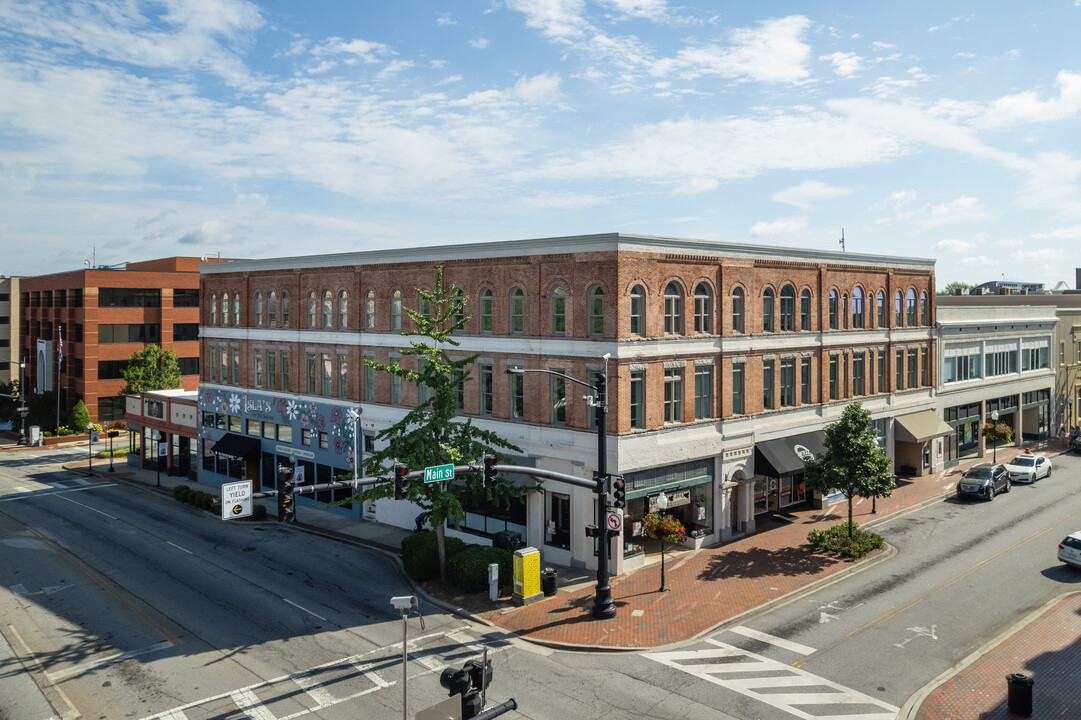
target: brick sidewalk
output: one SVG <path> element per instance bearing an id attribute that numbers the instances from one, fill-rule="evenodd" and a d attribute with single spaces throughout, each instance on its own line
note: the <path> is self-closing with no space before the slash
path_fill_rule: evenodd
<path id="1" fill-rule="evenodd" d="M 1078 670 L 1081 666 L 1081 593 L 1072 593 L 1048 606 L 1026 620 L 1024 625 L 931 691 L 920 705 L 914 717 L 918 720 L 993 720 L 1019 717 L 1009 711 L 1007 704 L 1008 694 L 1006 675 L 1019 672 L 1033 678 L 1032 699 L 1032 718 L 1081 718 L 1081 695 L 1078 691 Z"/>
<path id="2" fill-rule="evenodd" d="M 687 640 L 754 609 L 759 609 L 816 583 L 860 567 L 869 560 L 854 563 L 818 553 L 805 540 L 810 529 L 825 528 L 847 520 L 847 502 L 839 503 L 825 510 L 808 510 L 792 513 L 796 518 L 791 524 L 766 519 L 754 535 L 717 547 L 684 554 L 666 561 L 666 585 L 671 592 L 660 593 L 660 563 L 610 579 L 617 610 L 616 618 L 597 621 L 590 616 L 596 586 L 566 591 L 532 605 L 484 615 L 492 624 L 536 642 L 616 649 L 650 648 Z M 970 465 L 987 460 L 970 460 L 935 476 L 900 481 L 891 498 L 877 500 L 877 513 L 872 515 L 872 501 L 857 497 L 852 519 L 864 527 L 951 493 L 961 472 Z M 998 451 L 1004 462 L 1021 452 L 1019 448 Z M 1057 454 L 1057 450 L 1046 448 L 1047 455 Z"/>

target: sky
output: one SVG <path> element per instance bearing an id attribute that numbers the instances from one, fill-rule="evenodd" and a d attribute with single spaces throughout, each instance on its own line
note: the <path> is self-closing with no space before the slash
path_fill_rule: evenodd
<path id="1" fill-rule="evenodd" d="M 864 2 L 678 2 L 667 0 L 307 0 L 72 0 L 0 0 L 0 275 L 35 275 L 177 255 L 257 258 L 616 232 L 836 251 L 853 252 L 935 258 L 938 285 L 1003 279 L 1073 286 L 1081 260 L 1081 57 L 1081 0 L 874 3 Z"/>

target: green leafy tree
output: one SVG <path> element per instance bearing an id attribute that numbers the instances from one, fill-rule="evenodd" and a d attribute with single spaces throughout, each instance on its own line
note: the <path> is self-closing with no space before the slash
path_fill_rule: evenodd
<path id="1" fill-rule="evenodd" d="M 0 422 L 6 422 L 16 420 L 17 411 L 19 391 L 17 379 L 12 381 L 0 382 Z"/>
<path id="2" fill-rule="evenodd" d="M 874 428 L 870 414 L 858 401 L 847 406 L 838 420 L 825 428 L 825 449 L 816 457 L 805 462 L 805 482 L 809 488 L 823 494 L 839 489 L 848 500 L 848 537 L 852 537 L 852 516 L 853 498 L 857 495 L 865 497 L 890 497 L 895 483 L 890 461 L 876 441 Z"/>
<path id="3" fill-rule="evenodd" d="M 55 391 L 48 391 L 40 393 L 32 393 L 26 396 L 26 403 L 29 410 L 27 421 L 28 426 L 38 425 L 43 430 L 56 430 L 55 424 L 57 420 L 57 396 Z"/>
<path id="4" fill-rule="evenodd" d="M 943 289 L 936 294 L 941 295 L 954 295 L 959 294 L 966 295 L 973 287 L 972 285 L 959 281 L 952 281 L 946 285 Z"/>
<path id="5" fill-rule="evenodd" d="M 76 433 L 80 433 L 85 432 L 91 420 L 89 413 L 83 400 L 79 399 L 71 411 L 68 418 L 68 427 Z"/>
<path id="6" fill-rule="evenodd" d="M 126 383 L 121 391 L 121 395 L 129 395 L 147 391 L 180 388 L 182 383 L 178 359 L 173 350 L 163 350 L 159 345 L 149 344 L 132 354 L 121 374 Z"/>
<path id="7" fill-rule="evenodd" d="M 417 329 L 400 333 L 409 339 L 411 349 L 403 350 L 401 356 L 416 358 L 416 370 L 405 368 L 399 360 L 389 365 L 365 360 L 367 366 L 427 389 L 427 398 L 409 411 L 400 421 L 380 432 L 375 438 L 387 444 L 365 456 L 364 465 L 368 475 L 382 475 L 391 472 L 396 461 L 414 470 L 449 463 L 458 465 L 479 462 L 486 453 L 506 461 L 500 450 L 522 453 L 521 449 L 490 431 L 477 428 L 471 420 L 458 415 L 461 388 L 472 378 L 469 369 L 479 355 L 453 360 L 448 357 L 446 348 L 460 345 L 450 336 L 470 319 L 465 313 L 468 296 L 459 293 L 455 284 L 444 284 L 443 267 L 438 267 L 434 291 L 418 290 L 425 313 L 405 308 Z M 463 502 L 486 500 L 498 507 L 508 508 L 511 501 L 533 488 L 521 488 L 500 475 L 486 488 L 478 472 L 462 476 L 462 484 L 410 482 L 407 498 L 429 513 L 427 521 L 436 533 L 441 580 L 446 581 L 445 524 L 449 521 L 460 527 L 465 518 Z M 348 500 L 375 500 L 393 496 L 392 484 L 383 482 Z"/>

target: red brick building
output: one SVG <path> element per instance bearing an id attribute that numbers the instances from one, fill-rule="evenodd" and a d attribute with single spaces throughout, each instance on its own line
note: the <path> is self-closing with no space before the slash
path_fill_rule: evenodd
<path id="1" fill-rule="evenodd" d="M 174 351 L 180 360 L 184 389 L 195 390 L 198 386 L 199 358 L 199 257 L 174 257 L 128 264 L 121 269 L 95 268 L 20 279 L 22 352 L 29 361 L 26 368 L 26 392 L 60 391 L 60 424 L 66 422 L 67 414 L 78 399 L 82 399 L 94 421 L 123 420 L 125 411 L 124 399 L 119 393 L 124 384 L 120 371 L 129 357 L 149 342 Z M 58 373 L 58 342 L 63 337 L 63 362 Z"/>
<path id="2" fill-rule="evenodd" d="M 468 297 L 468 319 L 455 354 L 480 354 L 462 396 L 463 414 L 525 449 L 519 462 L 588 478 L 597 465 L 594 417 L 579 388 L 547 373 L 506 375 L 507 367 L 556 371 L 586 381 L 607 370 L 609 389 L 608 470 L 627 477 L 627 527 L 617 567 L 649 548 L 635 530 L 662 490 L 700 542 L 720 541 L 754 530 L 756 515 L 815 500 L 803 490 L 801 453 L 821 449 L 821 431 L 855 398 L 871 411 L 888 452 L 894 451 L 894 419 L 934 409 L 934 262 L 929 260 L 626 235 L 599 235 L 237 262 L 203 268 L 201 322 L 204 483 L 245 476 L 272 486 L 275 466 L 298 460 L 320 481 L 351 468 L 353 427 L 343 418 L 351 407 L 362 410 L 361 429 L 369 436 L 393 422 L 418 401 L 418 390 L 364 368 L 364 359 L 393 363 L 409 345 L 399 332 L 412 326 L 404 307 L 419 308 L 418 288 L 431 288 L 437 268 Z M 556 564 L 594 564 L 594 551 L 580 529 L 595 518 L 592 494 L 552 482 L 509 514 L 473 507 L 465 532 L 485 538 L 505 529 L 517 531 Z M 367 516 L 411 528 L 416 510 L 381 500 Z M 214 458 L 213 444 L 227 435 L 233 456 Z M 248 437 L 247 451 L 237 452 L 238 437 Z"/>

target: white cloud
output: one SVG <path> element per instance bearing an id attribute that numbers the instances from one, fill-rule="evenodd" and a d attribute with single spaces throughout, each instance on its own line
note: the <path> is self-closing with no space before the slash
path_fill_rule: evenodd
<path id="1" fill-rule="evenodd" d="M 851 76 L 860 70 L 863 58 L 854 53 L 835 52 L 829 55 L 824 55 L 819 57 L 820 60 L 827 60 L 831 62 L 837 75 L 843 77 L 847 77 Z"/>
<path id="2" fill-rule="evenodd" d="M 1081 240 L 1081 225 L 1074 225 L 1076 226 L 1059 228 L 1045 232 L 1033 233 L 1029 237 L 1035 240 Z M 1077 1 L 1081 4 L 1081 0 Z"/>
<path id="3" fill-rule="evenodd" d="M 667 0 L 602 0 L 612 9 L 626 16 L 645 18 L 656 21 L 663 19 L 667 12 Z"/>
<path id="4" fill-rule="evenodd" d="M 319 57 L 330 55 L 349 55 L 354 56 L 363 62 L 370 64 L 379 62 L 383 58 L 397 54 L 388 46 L 382 43 L 368 41 L 360 39 L 354 39 L 347 42 L 338 37 L 330 37 L 312 48 L 312 55 Z"/>
<path id="5" fill-rule="evenodd" d="M 974 121 L 977 126 L 989 128 L 1013 126 L 1020 123 L 1057 121 L 1074 117 L 1081 111 L 1081 74 L 1063 70 L 1058 73 L 1055 83 L 1058 89 L 1058 97 L 1042 101 L 1033 90 L 1002 97 L 986 108 L 984 115 Z"/>
<path id="6" fill-rule="evenodd" d="M 822 201 L 834 199 L 851 194 L 851 189 L 832 186 L 819 181 L 807 181 L 799 185 L 787 188 L 774 194 L 773 199 L 777 201 L 795 206 L 805 211 L 810 212 L 816 204 Z"/>
<path id="7" fill-rule="evenodd" d="M 556 41 L 565 42 L 583 37 L 590 24 L 584 19 L 585 0 L 507 0 L 508 7 L 525 15 L 527 27 L 541 30 L 544 35 Z"/>
<path id="8" fill-rule="evenodd" d="M 693 195 L 713 190 L 719 186 L 719 182 L 715 179 L 709 178 L 693 178 L 674 190 L 672 194 L 679 195 Z"/>
<path id="9" fill-rule="evenodd" d="M 452 13 L 447 12 L 437 14 L 436 24 L 439 26 L 447 26 L 456 25 L 459 23 L 453 17 Z"/>
<path id="10" fill-rule="evenodd" d="M 216 220 L 211 220 L 203 223 L 196 229 L 186 233 L 177 239 L 178 244 L 222 247 L 230 245 L 233 240 L 233 228 L 231 224 Z"/>
<path id="11" fill-rule="evenodd" d="M 972 256 L 968 256 L 957 261 L 959 265 L 966 267 L 980 268 L 995 267 L 998 263 L 994 260 L 982 255 L 976 255 Z"/>
<path id="12" fill-rule="evenodd" d="M 545 104 L 555 102 L 560 97 L 560 75 L 552 73 L 544 73 L 530 78 L 523 77 L 516 82 L 512 95 L 517 99 L 530 104 Z"/>
<path id="13" fill-rule="evenodd" d="M 413 61 L 395 59 L 391 61 L 384 66 L 376 76 L 378 79 L 383 80 L 394 76 L 405 70 L 414 66 Z"/>
<path id="14" fill-rule="evenodd" d="M 485 38 L 476 38 L 469 41 L 469 43 L 473 48 L 478 49 L 484 49 L 488 47 L 489 41 Z"/>
<path id="15" fill-rule="evenodd" d="M 749 231 L 750 237 L 771 237 L 802 234 L 807 228 L 808 222 L 806 217 L 788 217 L 769 222 L 762 221 L 754 224 Z"/>
<path id="16" fill-rule="evenodd" d="M 958 253 L 970 253 L 976 250 L 979 246 L 975 243 L 970 241 L 958 239 L 945 239 L 936 243 L 933 247 L 934 250 L 943 252 Z"/>

